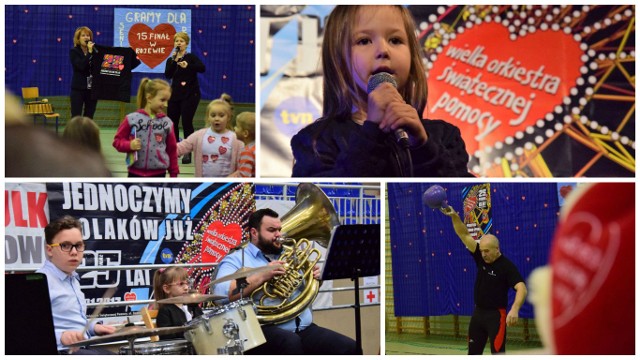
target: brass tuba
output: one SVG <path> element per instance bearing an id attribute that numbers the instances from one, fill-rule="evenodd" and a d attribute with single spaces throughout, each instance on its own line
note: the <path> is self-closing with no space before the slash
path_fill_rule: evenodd
<path id="1" fill-rule="evenodd" d="M 283 250 L 278 260 L 285 262 L 285 274 L 275 277 L 252 292 L 251 296 L 254 300 L 260 298 L 256 302 L 256 310 L 258 321 L 262 324 L 276 324 L 288 321 L 296 317 L 308 306 L 313 302 L 318 293 L 320 282 L 313 277 L 313 269 L 322 256 L 318 250 L 312 248 L 312 241 L 326 248 L 330 239 L 332 229 L 339 224 L 339 218 L 331 202 L 320 188 L 310 183 L 302 183 L 297 186 L 296 197 L 296 204 L 288 213 L 281 217 L 282 227 L 282 235 L 279 240 L 283 245 Z M 301 293 L 293 299 L 289 298 L 302 285 Z"/>

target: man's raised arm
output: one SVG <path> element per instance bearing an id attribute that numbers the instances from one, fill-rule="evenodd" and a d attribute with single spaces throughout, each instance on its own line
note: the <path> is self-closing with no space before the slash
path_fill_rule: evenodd
<path id="1" fill-rule="evenodd" d="M 470 252 L 475 252 L 477 246 L 476 242 L 470 234 L 465 224 L 463 223 L 458 214 L 450 205 L 446 208 L 442 208 L 440 209 L 442 213 L 450 217 L 452 221 L 452 224 L 456 233 Z"/>

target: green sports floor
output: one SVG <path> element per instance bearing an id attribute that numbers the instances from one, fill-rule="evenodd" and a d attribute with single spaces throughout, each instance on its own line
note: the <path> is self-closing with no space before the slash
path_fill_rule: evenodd
<path id="1" fill-rule="evenodd" d="M 428 336 L 421 334 L 400 334 L 387 332 L 385 336 L 385 355 L 467 355 L 467 347 L 465 339 L 453 339 L 450 337 L 432 335 Z M 507 344 L 506 353 L 524 353 L 541 348 L 541 344 L 537 342 L 509 341 L 508 339 Z M 485 349 L 484 354 L 491 354 L 488 345 Z"/>

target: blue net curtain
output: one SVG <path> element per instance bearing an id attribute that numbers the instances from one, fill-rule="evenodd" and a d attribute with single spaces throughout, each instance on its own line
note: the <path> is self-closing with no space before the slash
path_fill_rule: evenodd
<path id="1" fill-rule="evenodd" d="M 422 205 L 422 195 L 433 183 L 411 183 L 393 184 L 389 183 L 388 188 L 391 256 L 392 256 L 395 316 L 435 316 L 451 314 L 471 315 L 474 307 L 473 290 L 476 273 L 475 265 L 471 256 L 453 230 L 450 218 L 438 211 Z M 502 253 L 514 263 L 526 281 L 532 270 L 547 263 L 551 243 L 556 226 L 559 209 L 558 192 L 556 184 L 537 183 L 533 184 L 491 183 L 491 193 L 493 228 L 490 232 L 499 238 Z M 475 184 L 441 184 L 447 191 L 449 203 L 462 215 L 462 188 Z M 533 318 L 533 308 L 526 301 L 520 312 L 520 317 Z M 509 308 L 513 302 L 515 292 L 510 290 Z"/>
<path id="2" fill-rule="evenodd" d="M 5 9 L 5 87 L 20 97 L 22 87 L 38 86 L 43 96 L 69 96 L 72 71 L 68 52 L 73 46 L 73 36 L 77 27 L 87 26 L 93 31 L 96 44 L 113 46 L 114 22 L 114 8 L 191 9 L 192 23 L 191 36 L 191 52 L 197 55 L 205 64 L 207 71 L 199 76 L 203 100 L 217 98 L 224 92 L 230 94 L 235 102 L 253 103 L 255 99 L 255 7 L 246 5 L 228 6 L 209 5 L 203 6 L 150 6 L 146 5 L 128 6 L 124 5 L 68 6 L 7 5 Z M 164 77 L 163 74 L 134 73 L 132 84 L 132 97 L 136 94 L 141 77 Z"/>

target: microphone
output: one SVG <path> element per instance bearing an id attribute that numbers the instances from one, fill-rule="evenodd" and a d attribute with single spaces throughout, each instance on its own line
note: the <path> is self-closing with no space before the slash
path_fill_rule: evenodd
<path id="1" fill-rule="evenodd" d="M 174 57 L 173 59 L 174 61 L 177 60 L 178 54 L 180 50 L 180 48 L 178 45 L 175 49 L 176 52 Z"/>
<path id="2" fill-rule="evenodd" d="M 93 51 L 97 54 L 98 53 L 98 49 L 95 47 L 95 43 L 94 42 L 94 46 L 92 50 Z M 89 42 L 90 42 L 92 41 L 88 40 L 85 42 L 85 46 L 86 44 L 88 47 Z"/>
<path id="3" fill-rule="evenodd" d="M 378 86 L 383 83 L 388 83 L 392 84 L 397 89 L 397 83 L 394 77 L 390 74 L 386 72 L 380 72 L 370 76 L 368 81 L 367 90 L 367 94 L 369 94 Z M 405 130 L 401 128 L 397 128 L 394 133 L 397 142 L 403 147 L 408 148 L 409 146 L 409 142 L 408 135 Z"/>

